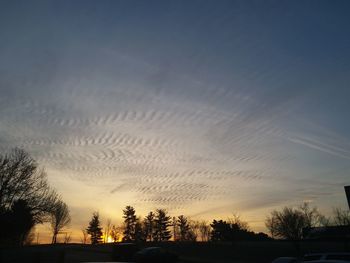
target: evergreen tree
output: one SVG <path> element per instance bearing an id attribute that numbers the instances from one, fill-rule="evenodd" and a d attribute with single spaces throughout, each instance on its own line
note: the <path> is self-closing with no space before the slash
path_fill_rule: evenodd
<path id="1" fill-rule="evenodd" d="M 188 241 L 193 239 L 191 234 L 190 227 L 188 221 L 186 217 L 182 215 L 180 215 L 177 220 L 177 224 L 179 231 L 179 238 L 178 236 L 179 241 Z"/>
<path id="2" fill-rule="evenodd" d="M 136 215 L 135 210 L 132 206 L 125 206 L 127 207 L 123 210 L 124 226 L 123 237 L 123 241 L 135 241 L 136 239 L 136 229 L 137 219 Z"/>
<path id="3" fill-rule="evenodd" d="M 169 230 L 169 226 L 171 226 L 171 217 L 167 215 L 167 214 L 166 210 L 162 209 L 158 209 L 156 210 L 155 221 L 155 225 L 154 240 L 157 241 L 166 241 L 170 239 L 171 237 L 171 231 Z"/>
<path id="4" fill-rule="evenodd" d="M 143 242 L 146 241 L 146 236 L 144 226 L 142 223 L 141 219 L 139 218 L 136 219 L 135 230 L 135 241 L 139 242 Z"/>
<path id="5" fill-rule="evenodd" d="M 144 229 L 146 241 L 147 240 L 152 242 L 154 239 L 154 214 L 153 212 L 149 212 L 149 214 L 145 217 L 144 222 Z"/>
<path id="6" fill-rule="evenodd" d="M 211 238 L 212 241 L 231 241 L 233 240 L 231 228 L 230 224 L 225 221 L 221 220 L 213 220 L 213 222 L 210 226 L 212 227 Z"/>
<path id="7" fill-rule="evenodd" d="M 99 213 L 98 212 L 94 212 L 91 220 L 87 229 L 86 228 L 87 233 L 91 235 L 91 243 L 93 244 L 97 244 L 102 242 L 102 228 L 100 225 Z"/>

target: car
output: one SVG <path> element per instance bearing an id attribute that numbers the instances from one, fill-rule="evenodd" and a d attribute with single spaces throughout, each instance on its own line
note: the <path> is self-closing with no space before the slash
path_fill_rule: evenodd
<path id="1" fill-rule="evenodd" d="M 299 262 L 297 258 L 293 257 L 280 257 L 275 259 L 270 263 L 295 263 Z"/>
<path id="2" fill-rule="evenodd" d="M 312 254 L 308 254 L 304 255 L 302 262 L 319 263 L 324 262 L 331 263 L 331 261 L 334 262 L 350 262 L 350 253 L 310 253 Z"/>
<path id="3" fill-rule="evenodd" d="M 137 252 L 134 256 L 134 261 L 138 263 L 146 263 L 150 262 L 155 263 L 174 263 L 177 261 L 178 257 L 177 255 L 163 248 L 159 247 L 147 247 Z"/>

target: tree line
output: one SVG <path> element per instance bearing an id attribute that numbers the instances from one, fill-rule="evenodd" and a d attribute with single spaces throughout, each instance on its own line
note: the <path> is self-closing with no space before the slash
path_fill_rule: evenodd
<path id="1" fill-rule="evenodd" d="M 159 242 L 171 240 L 176 241 L 217 241 L 232 242 L 242 240 L 255 240 L 282 239 L 296 241 L 304 239 L 312 228 L 317 227 L 342 226 L 350 227 L 350 211 L 337 208 L 333 208 L 333 216 L 326 217 L 319 211 L 317 207 L 311 207 L 309 203 L 304 203 L 296 208 L 290 207 L 285 207 L 280 210 L 273 210 L 265 221 L 265 226 L 270 231 L 270 236 L 262 232 L 256 233 L 250 230 L 248 223 L 242 220 L 236 214 L 226 220 L 218 219 L 214 219 L 210 224 L 205 221 L 199 221 L 191 220 L 187 217 L 183 215 L 175 217 L 170 217 L 165 209 L 157 209 L 148 213 L 143 219 L 136 215 L 135 209 L 131 206 L 126 206 L 123 212 L 123 225 L 119 227 L 112 225 L 109 219 L 104 233 L 102 230 L 99 215 L 96 211 L 93 216 L 85 233 L 91 235 L 91 243 L 95 244 L 108 241 L 102 238 L 110 237 L 113 242 L 121 241 L 126 242 L 144 242 L 151 241 Z M 85 235 L 85 243 L 87 240 Z"/>
<path id="2" fill-rule="evenodd" d="M 94 212 L 87 228 L 83 232 L 83 239 L 86 243 L 86 234 L 90 235 L 91 244 L 96 244 L 106 242 L 106 237 L 110 237 L 113 242 L 121 241 L 124 242 L 162 242 L 171 240 L 181 242 L 185 241 L 190 242 L 199 241 L 225 241 L 232 242 L 238 240 L 265 240 L 269 239 L 268 235 L 263 233 L 256 233 L 250 230 L 247 222 L 242 221 L 239 216 L 235 215 L 227 220 L 214 220 L 210 225 L 205 221 L 194 221 L 183 215 L 175 217 L 171 217 L 165 209 L 157 209 L 148 213 L 144 218 L 137 216 L 134 206 L 126 206 L 123 212 L 123 224 L 120 228 L 110 224 L 110 220 L 108 220 L 107 226 L 104 232 L 101 224 L 100 217 L 98 212 Z"/>
<path id="3" fill-rule="evenodd" d="M 343 226 L 350 227 L 350 211 L 339 208 L 333 208 L 333 216 L 327 217 L 320 212 L 317 207 L 310 207 L 309 203 L 304 203 L 297 208 L 289 207 L 285 207 L 280 210 L 273 210 L 265 221 L 265 225 L 273 238 L 292 240 L 296 241 L 299 240 L 304 239 L 312 228 L 319 227 Z"/>

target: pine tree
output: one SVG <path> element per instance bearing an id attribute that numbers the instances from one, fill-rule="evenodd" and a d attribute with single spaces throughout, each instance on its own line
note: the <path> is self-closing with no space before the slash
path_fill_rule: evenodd
<path id="1" fill-rule="evenodd" d="M 180 215 L 177 220 L 177 224 L 179 231 L 179 240 L 181 241 L 185 241 L 190 240 L 190 227 L 188 221 L 186 217 L 182 215 Z"/>
<path id="2" fill-rule="evenodd" d="M 144 222 L 144 229 L 146 241 L 147 240 L 152 242 L 154 238 L 154 214 L 153 212 L 149 212 L 149 214 L 145 217 Z"/>
<path id="3" fill-rule="evenodd" d="M 91 235 L 91 243 L 93 244 L 97 244 L 102 242 L 102 229 L 100 225 L 99 214 L 98 212 L 94 212 L 91 220 L 87 229 L 86 228 L 87 233 Z"/>
<path id="4" fill-rule="evenodd" d="M 124 226 L 123 237 L 123 241 L 135 241 L 136 239 L 136 230 L 137 218 L 135 213 L 135 209 L 131 206 L 125 206 L 127 207 L 123 210 Z"/>
<path id="5" fill-rule="evenodd" d="M 167 214 L 166 210 L 162 209 L 158 209 L 156 210 L 155 221 L 155 225 L 154 240 L 157 241 L 166 241 L 170 239 L 171 237 L 171 231 L 169 230 L 169 226 L 171 226 L 171 217 L 167 215 Z"/>
<path id="6" fill-rule="evenodd" d="M 144 242 L 146 239 L 145 231 L 144 226 L 142 223 L 141 219 L 139 218 L 136 219 L 135 230 L 135 236 L 134 240 L 138 242 Z"/>

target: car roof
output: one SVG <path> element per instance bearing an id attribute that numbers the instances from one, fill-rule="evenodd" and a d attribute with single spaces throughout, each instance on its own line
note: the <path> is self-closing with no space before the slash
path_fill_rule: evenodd
<path id="1" fill-rule="evenodd" d="M 309 263 L 343 263 L 350 262 L 346 260 L 326 259 L 319 259 L 321 260 L 316 260 L 306 261 Z"/>
<path id="2" fill-rule="evenodd" d="M 348 252 L 321 252 L 317 253 L 308 253 L 303 256 L 319 255 L 350 255 L 350 253 Z"/>

